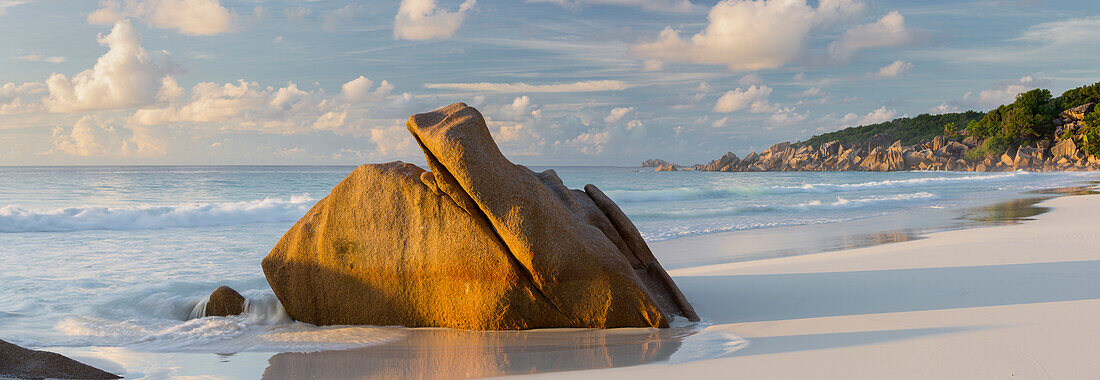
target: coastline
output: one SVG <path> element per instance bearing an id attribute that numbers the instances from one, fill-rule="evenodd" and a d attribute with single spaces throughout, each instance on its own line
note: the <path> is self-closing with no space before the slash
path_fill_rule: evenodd
<path id="1" fill-rule="evenodd" d="M 670 263 L 669 271 L 684 287 L 689 300 L 702 306 L 704 323 L 681 325 L 655 333 L 647 329 L 587 330 L 552 330 L 532 332 L 482 333 L 443 329 L 410 329 L 394 341 L 361 349 L 304 353 L 245 352 L 230 354 L 183 352 L 144 352 L 122 347 L 45 347 L 50 350 L 128 377 L 216 375 L 227 378 L 288 378 L 308 372 L 349 378 L 354 373 L 398 375 L 386 367 L 406 367 L 400 375 L 445 374 L 455 360 L 470 363 L 461 370 L 471 376 L 496 376 L 526 374 L 561 374 L 602 377 L 619 370 L 638 376 L 666 376 L 686 371 L 700 375 L 731 365 L 741 367 L 763 355 L 811 355 L 793 360 L 810 360 L 818 349 L 845 349 L 923 339 L 982 330 L 972 326 L 932 326 L 898 312 L 933 314 L 934 300 L 918 299 L 915 306 L 903 304 L 913 291 L 904 286 L 929 287 L 950 297 L 966 288 L 936 288 L 937 279 L 922 278 L 920 270 L 953 265 L 960 260 L 959 253 L 925 257 L 914 265 L 904 252 L 919 252 L 930 246 L 941 250 L 969 252 L 992 232 L 1015 239 L 1047 224 L 1067 225 L 1065 210 L 1081 212 L 1100 211 L 1100 199 L 1095 195 L 1057 197 L 1036 205 L 1053 210 L 1036 216 L 1021 214 L 1029 220 L 1021 224 L 993 225 L 927 233 L 881 234 L 897 244 L 850 245 L 852 239 L 841 239 L 846 246 L 826 252 L 745 261 L 676 266 L 676 257 L 690 251 L 703 251 L 719 256 L 746 247 L 744 235 L 766 232 L 794 244 L 805 236 L 797 234 L 816 227 L 828 232 L 850 222 L 709 234 L 651 243 L 660 261 Z M 1034 276 L 1025 269 L 1010 266 L 1029 263 L 988 259 L 984 256 L 958 266 L 991 267 L 990 271 L 1008 271 L 1007 275 Z M 809 373 L 774 373 L 761 366 L 751 377 L 809 376 Z M 1014 245 L 996 237 L 998 250 L 1010 252 L 1010 257 L 1021 257 Z M 982 297 L 972 296 L 945 300 L 949 309 Z M 860 304 L 844 294 L 864 295 L 877 304 Z M 860 377 L 834 368 L 818 368 L 825 373 L 836 373 L 838 377 Z M 906 376 L 880 369 L 863 376 Z M 901 276 L 906 285 L 898 285 L 889 273 L 915 273 Z M 334 362 L 351 369 L 343 372 L 327 372 Z M 1011 295 L 993 294 L 991 300 L 1011 299 Z M 1091 205 L 1080 205 L 1075 199 L 1093 199 Z M 879 292 L 870 292 L 880 282 L 888 285 Z M 765 361 L 782 368 L 781 358 Z M 881 219 L 871 218 L 870 225 L 883 226 Z M 957 209 L 940 213 L 958 215 L 964 211 Z M 857 358 L 861 355 L 849 352 L 838 356 Z M 1009 279 L 1001 278 L 990 283 L 1004 285 Z M 857 272 L 849 278 L 834 273 Z M 856 258 L 876 261 L 848 263 Z M 960 280 L 948 270 L 947 279 Z M 1006 228 L 1024 233 L 1003 233 Z M 883 313 L 883 321 L 870 316 Z M 533 343 L 540 349 L 527 349 Z"/>
<path id="2" fill-rule="evenodd" d="M 1039 204 L 1052 209 L 1026 223 L 937 232 L 917 240 L 815 254 L 684 268 L 670 271 L 709 326 L 702 332 L 725 332 L 746 338 L 747 346 L 721 357 L 674 364 L 667 363 L 570 373 L 579 378 L 618 376 L 654 378 L 729 373 L 751 378 L 863 378 L 1086 377 L 1100 369 L 1089 353 L 1100 351 L 1095 316 L 1100 315 L 1100 234 L 1091 221 L 1100 210 L 1100 194 L 1053 198 Z M 662 260 L 688 248 L 674 241 L 653 249 Z"/>

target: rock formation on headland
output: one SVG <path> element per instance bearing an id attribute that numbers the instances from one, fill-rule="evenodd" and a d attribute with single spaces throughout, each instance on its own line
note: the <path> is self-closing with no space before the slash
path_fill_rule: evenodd
<path id="1" fill-rule="evenodd" d="M 786 142 L 776 144 L 758 154 L 754 152 L 740 160 L 732 151 L 707 164 L 698 164 L 683 170 L 735 172 L 784 171 L 892 171 L 915 170 L 990 171 L 1059 171 L 1100 170 L 1100 158 L 1076 143 L 1089 141 L 1091 127 L 1084 122 L 1087 115 L 1095 114 L 1094 103 L 1087 103 L 1063 111 L 1051 121 L 1055 127 L 1052 135 L 1022 144 L 1011 144 L 992 155 L 988 151 L 984 156 L 972 157 L 967 153 L 987 146 L 982 139 L 966 135 L 966 130 L 960 131 L 959 135 L 950 139 L 942 135 L 910 145 L 905 145 L 885 134 L 876 134 L 862 143 L 845 146 L 835 139 L 816 146 L 809 144 L 796 145 Z M 1093 139 L 1100 138 L 1098 133 Z"/>
<path id="2" fill-rule="evenodd" d="M 539 173 L 509 162 L 497 148 L 479 111 L 460 103 L 411 117 L 406 125 L 425 154 L 430 171 L 402 162 L 362 165 L 341 182 L 286 233 L 262 263 L 267 280 L 289 315 L 296 320 L 320 325 L 355 324 L 476 329 L 521 329 L 559 327 L 666 327 L 674 314 L 697 320 L 694 311 L 645 244 L 634 225 L 611 200 L 592 184 L 582 191 L 567 189 L 552 169 Z"/>
<path id="3" fill-rule="evenodd" d="M 121 377 L 87 365 L 53 352 L 31 350 L 0 340 L 0 378 L 31 379 L 117 379 Z"/>
<path id="4" fill-rule="evenodd" d="M 651 167 L 672 166 L 679 166 L 674 163 L 669 162 L 661 159 L 648 159 L 641 162 L 641 167 Z"/>

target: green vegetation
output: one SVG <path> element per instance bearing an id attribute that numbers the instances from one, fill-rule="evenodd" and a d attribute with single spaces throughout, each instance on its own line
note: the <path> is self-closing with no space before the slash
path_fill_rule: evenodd
<path id="1" fill-rule="evenodd" d="M 1064 92 L 1060 98 L 1061 111 L 1063 110 L 1076 107 L 1080 105 L 1092 102 L 1093 103 L 1100 101 L 1100 82 L 1094 84 L 1080 87 Z"/>
<path id="2" fill-rule="evenodd" d="M 945 124 L 965 125 L 982 117 L 983 113 L 972 111 L 960 113 L 950 113 L 938 115 L 923 114 L 912 118 L 901 118 L 878 124 L 848 128 L 833 132 L 815 136 L 793 145 L 800 146 L 817 146 L 830 141 L 837 140 L 845 147 L 857 144 L 865 144 L 874 135 L 883 133 L 905 145 L 915 144 L 925 139 L 931 139 L 943 133 Z"/>
<path id="3" fill-rule="evenodd" d="M 968 127 L 969 134 L 980 138 L 987 138 L 996 136 L 1008 139 L 1013 143 L 1022 143 L 1052 134 L 1054 130 L 1053 119 L 1060 110 L 1049 91 L 1044 89 L 1035 89 L 1018 95 L 1014 103 L 1000 106 L 989 112 L 976 123 L 971 123 Z"/>
<path id="4" fill-rule="evenodd" d="M 913 118 L 901 118 L 877 124 L 849 128 L 812 137 L 794 145 L 799 146 L 809 145 L 817 146 L 835 139 L 845 146 L 866 144 L 871 137 L 880 133 L 888 135 L 891 140 L 900 140 L 905 145 L 912 145 L 941 134 L 950 140 L 964 135 L 957 127 L 966 125 L 965 135 L 982 139 L 981 145 L 969 151 L 966 158 L 970 160 L 980 160 L 988 157 L 997 158 L 1009 148 L 1050 138 L 1055 132 L 1054 120 L 1062 111 L 1089 103 L 1100 103 L 1100 82 L 1066 91 L 1056 99 L 1047 89 L 1035 89 L 1019 94 L 1013 103 L 1000 106 L 986 113 L 972 111 L 935 115 L 923 114 Z M 1083 150 L 1100 157 L 1100 107 L 1096 107 L 1082 122 L 1083 128 L 1075 133 L 1068 131 L 1061 138 L 1075 138 Z"/>
<path id="5" fill-rule="evenodd" d="M 950 122 L 944 125 L 943 134 L 946 139 L 954 139 L 958 137 L 958 134 L 956 125 L 954 122 Z"/>
<path id="6" fill-rule="evenodd" d="M 1009 148 L 1010 142 L 1009 138 L 998 136 L 994 136 L 984 140 L 981 145 L 967 152 L 965 159 L 972 161 L 980 161 L 987 158 L 997 159 L 1001 155 Z"/>
<path id="7" fill-rule="evenodd" d="M 1100 157 L 1100 128 L 1092 127 L 1085 132 L 1084 137 L 1084 144 L 1082 144 L 1085 151 L 1094 156 Z M 1094 116 L 1097 112 L 1093 112 Z"/>

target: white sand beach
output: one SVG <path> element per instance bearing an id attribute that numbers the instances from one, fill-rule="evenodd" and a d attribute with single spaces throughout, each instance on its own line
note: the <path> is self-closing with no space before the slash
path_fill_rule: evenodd
<path id="1" fill-rule="evenodd" d="M 1040 204 L 1054 209 L 1022 224 L 940 232 L 912 241 L 810 255 L 687 268 L 670 271 L 709 327 L 706 332 L 727 332 L 746 338 L 748 345 L 718 358 L 568 373 L 570 378 L 889 378 L 1088 378 L 1100 373 L 1100 363 L 1093 354 L 1100 351 L 1100 229 L 1096 221 L 1100 211 L 1100 195 L 1061 197 Z M 652 244 L 661 260 L 695 249 L 736 251 L 739 247 L 718 235 L 699 239 L 678 239 Z M 556 377 L 562 373 L 546 373 L 535 376 Z"/>

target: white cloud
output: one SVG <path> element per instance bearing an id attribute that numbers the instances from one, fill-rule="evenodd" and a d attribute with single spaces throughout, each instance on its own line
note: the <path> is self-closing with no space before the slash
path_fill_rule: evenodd
<path id="1" fill-rule="evenodd" d="M 342 85 L 341 96 L 345 101 L 352 103 L 359 103 L 367 101 L 383 99 L 388 96 L 394 87 L 388 81 L 384 80 L 377 87 L 373 87 L 375 82 L 363 76 L 359 77 Z"/>
<path id="2" fill-rule="evenodd" d="M 727 117 L 723 117 L 719 119 L 714 121 L 711 125 L 711 127 L 716 128 L 724 127 L 726 126 L 729 119 L 728 115 Z"/>
<path id="3" fill-rule="evenodd" d="M 37 62 L 60 63 L 67 61 L 67 57 L 57 56 L 44 56 L 37 54 L 27 54 L 29 55 L 15 56 L 12 58 L 20 61 Z"/>
<path id="4" fill-rule="evenodd" d="M 569 8 L 576 9 L 584 5 L 612 5 L 638 7 L 644 10 L 658 12 L 677 12 L 681 13 L 693 11 L 694 5 L 688 0 L 525 0 L 529 3 L 554 3 Z"/>
<path id="5" fill-rule="evenodd" d="M 1091 16 L 1038 24 L 1028 28 L 1024 33 L 1014 40 L 1046 43 L 1054 45 L 1088 44 L 1092 45 L 1097 43 L 1096 36 L 1100 34 L 1100 16 Z"/>
<path id="6" fill-rule="evenodd" d="M 822 97 L 828 95 L 828 93 L 819 87 L 812 87 L 803 91 L 796 93 L 790 95 L 790 97 L 797 98 Z"/>
<path id="7" fill-rule="evenodd" d="M 93 116 L 85 116 L 80 119 L 68 130 L 59 126 L 54 128 L 52 132 L 54 151 L 64 154 L 75 156 L 147 157 L 163 156 L 165 152 L 164 142 L 153 136 L 146 130 L 142 128 L 130 129 L 114 125 L 114 120 L 102 121 Z"/>
<path id="8" fill-rule="evenodd" d="M 983 90 L 976 95 L 971 92 L 967 92 L 957 104 L 965 106 L 980 108 L 993 108 L 1000 105 L 1014 102 L 1017 95 L 1024 92 L 1037 88 L 1050 82 L 1046 80 L 1037 79 L 1031 76 L 1024 76 L 1018 80 L 1001 82 L 992 88 Z"/>
<path id="9" fill-rule="evenodd" d="M 662 70 L 664 66 L 664 62 L 659 60 L 647 60 L 643 62 L 643 71 L 658 71 Z"/>
<path id="10" fill-rule="evenodd" d="M 174 29 L 183 34 L 201 36 L 215 35 L 236 30 L 237 15 L 227 9 L 217 0 L 131 0 L 123 4 L 116 0 L 102 0 L 98 9 L 87 16 L 87 21 L 92 24 L 113 24 L 128 18 L 140 19 L 148 26 L 164 29 Z"/>
<path id="11" fill-rule="evenodd" d="M 141 45 L 141 37 L 134 26 L 125 20 L 116 24 L 108 35 L 102 36 L 98 40 L 101 45 L 107 46 L 109 50 L 99 58 L 93 68 L 74 75 L 71 79 L 62 74 L 53 74 L 45 81 L 50 96 L 45 100 L 47 108 L 53 112 L 73 112 L 89 110 L 129 108 L 152 104 L 156 99 L 166 79 L 180 71 L 173 61 L 164 56 L 156 62 Z"/>
<path id="12" fill-rule="evenodd" d="M 754 85 L 747 88 L 738 88 L 729 91 L 718 99 L 712 111 L 717 112 L 727 113 L 740 110 L 759 103 L 756 107 L 761 110 L 767 106 L 766 100 L 770 95 L 772 91 L 770 87 L 762 85 L 758 86 Z"/>
<path id="13" fill-rule="evenodd" d="M 452 12 L 437 8 L 436 0 L 402 0 L 394 20 L 393 30 L 395 39 L 419 40 L 450 39 L 461 26 L 468 12 L 474 7 L 476 0 L 464 0 L 457 11 Z"/>
<path id="14" fill-rule="evenodd" d="M 438 89 L 461 90 L 481 92 L 512 93 L 559 93 L 617 91 L 630 87 L 624 82 L 616 80 L 596 80 L 594 81 L 581 81 L 570 83 L 561 83 L 534 85 L 521 82 L 511 83 L 493 83 L 489 82 L 467 83 L 428 83 L 423 86 L 429 89 Z"/>
<path id="15" fill-rule="evenodd" d="M 322 28 L 327 31 L 334 31 L 340 29 L 343 24 L 354 18 L 356 12 L 356 8 L 350 4 L 334 10 L 323 15 L 322 20 Z"/>
<path id="16" fill-rule="evenodd" d="M 939 114 L 959 112 L 960 108 L 954 105 L 950 105 L 945 102 L 929 110 L 929 113 L 935 115 Z"/>
<path id="17" fill-rule="evenodd" d="M 876 72 L 868 73 L 868 76 L 883 78 L 893 78 L 897 77 L 913 68 L 913 64 L 902 60 L 898 60 L 881 68 Z"/>
<path id="18" fill-rule="evenodd" d="M 610 112 L 603 120 L 607 123 L 616 123 L 623 119 L 627 115 L 635 111 L 635 107 L 614 107 Z"/>
<path id="19" fill-rule="evenodd" d="M 14 83 L 7 83 L 0 86 L 0 115 L 4 115 L 31 112 L 39 108 L 38 96 L 46 91 L 45 85 L 37 82 L 30 82 L 17 85 Z M 35 95 L 34 100 L 27 99 Z"/>
<path id="20" fill-rule="evenodd" d="M 799 113 L 792 107 L 781 108 L 777 109 L 768 118 L 769 123 L 774 126 L 787 126 L 802 122 L 808 117 L 809 112 Z"/>
<path id="21" fill-rule="evenodd" d="M 763 80 L 761 76 L 755 73 L 751 73 L 745 75 L 738 79 L 738 84 L 743 86 L 747 86 L 763 84 Z"/>
<path id="22" fill-rule="evenodd" d="M 668 27 L 658 35 L 657 40 L 636 44 L 630 48 L 638 56 L 665 61 L 682 61 L 705 64 L 723 65 L 734 71 L 748 71 L 781 67 L 801 55 L 809 38 L 811 31 L 819 27 L 827 27 L 862 12 L 865 7 L 861 0 L 821 0 L 817 8 L 809 6 L 805 0 L 774 0 L 768 1 L 722 0 L 710 10 L 708 17 L 709 23 L 704 30 L 688 39 L 681 38 L 679 31 Z"/>
<path id="23" fill-rule="evenodd" d="M 4 16 L 7 12 L 7 9 L 18 5 L 30 2 L 30 0 L 0 0 L 0 16 Z"/>
<path id="24" fill-rule="evenodd" d="M 829 44 L 827 48 L 831 58 L 840 62 L 847 62 L 860 50 L 907 45 L 919 42 L 924 33 L 907 28 L 904 18 L 898 11 L 893 11 L 873 23 L 858 26 L 845 32 L 841 38 Z"/>
<path id="25" fill-rule="evenodd" d="M 707 82 L 703 81 L 704 82 L 700 82 L 695 91 L 696 91 L 692 98 L 697 102 L 703 99 L 707 95 L 711 92 L 712 88 Z"/>
<path id="26" fill-rule="evenodd" d="M 536 119 L 541 117 L 541 110 L 533 104 L 529 96 L 523 95 L 514 98 L 511 103 L 506 104 L 502 106 L 489 106 L 484 109 L 486 113 L 490 113 L 494 116 L 498 116 L 510 121 L 514 121 Z"/>
<path id="27" fill-rule="evenodd" d="M 843 116 L 838 122 L 844 127 L 848 127 L 875 124 L 892 120 L 898 117 L 896 110 L 888 109 L 884 106 L 882 106 L 864 115 L 860 115 L 853 113 L 849 113 Z"/>

